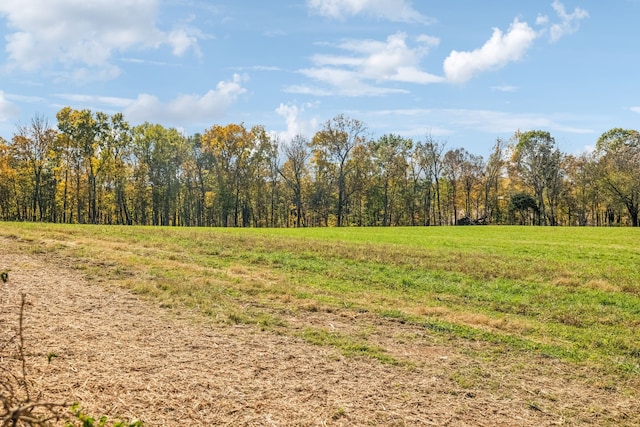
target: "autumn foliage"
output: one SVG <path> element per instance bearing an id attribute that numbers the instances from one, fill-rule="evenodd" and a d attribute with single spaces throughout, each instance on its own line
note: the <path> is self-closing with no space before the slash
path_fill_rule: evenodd
<path id="1" fill-rule="evenodd" d="M 584 225 L 637 225 L 640 206 L 640 139 L 636 130 L 612 129 L 600 137 L 592 154 L 572 155 L 561 152 L 553 136 L 545 131 L 516 132 L 508 142 L 498 139 L 487 159 L 459 147 L 450 147 L 428 135 L 421 142 L 393 134 L 374 138 L 361 121 L 340 115 L 324 123 L 312 137 L 300 135 L 283 142 L 260 126 L 247 127 L 243 124 L 214 125 L 201 134 L 185 135 L 176 129 L 149 123 L 131 127 L 122 114 L 109 114 L 65 107 L 58 112 L 55 125 L 36 115 L 28 125 L 19 125 L 10 141 L 0 138 L 0 220 L 99 224 L 250 227 L 373 226 L 481 224 Z M 527 200 L 528 209 L 520 208 L 523 200 Z"/>

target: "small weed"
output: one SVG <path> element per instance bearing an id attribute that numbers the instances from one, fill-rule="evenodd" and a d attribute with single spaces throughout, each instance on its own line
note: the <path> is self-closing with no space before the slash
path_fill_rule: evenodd
<path id="1" fill-rule="evenodd" d="M 232 313 L 234 312 L 227 314 L 227 318 L 229 322 L 229 323 L 238 325 L 239 324 L 244 324 L 249 323 L 247 318 L 244 316 L 238 313 Z"/>
<path id="2" fill-rule="evenodd" d="M 341 418 L 346 416 L 346 412 L 344 408 L 343 409 L 342 407 L 335 410 L 331 418 L 335 421 Z"/>
<path id="3" fill-rule="evenodd" d="M 313 344 L 321 346 L 331 346 L 340 350 L 343 355 L 348 357 L 361 356 L 372 358 L 384 364 L 399 365 L 399 361 L 386 353 L 382 348 L 370 345 L 364 342 L 357 341 L 353 337 L 336 332 L 330 332 L 323 329 L 307 328 L 299 335 L 306 341 Z"/>
<path id="4" fill-rule="evenodd" d="M 475 388 L 486 383 L 490 379 L 490 374 L 483 372 L 481 368 L 477 366 L 463 368 L 452 374 L 451 379 L 453 381 L 460 387 L 464 389 L 470 389 Z"/>
<path id="5" fill-rule="evenodd" d="M 407 314 L 400 310 L 394 309 L 388 309 L 390 310 L 385 310 L 380 313 L 381 316 L 387 318 L 397 320 L 401 322 L 402 323 L 406 323 L 407 319 Z"/>
<path id="6" fill-rule="evenodd" d="M 96 418 L 83 412 L 82 408 L 77 404 L 73 404 L 70 409 L 75 420 L 68 421 L 65 425 L 65 427 L 77 427 L 78 425 L 76 421 L 82 422 L 81 427 L 140 427 L 144 426 L 143 422 L 139 420 L 127 421 L 116 420 L 111 422 L 107 416 L 103 416 Z"/>

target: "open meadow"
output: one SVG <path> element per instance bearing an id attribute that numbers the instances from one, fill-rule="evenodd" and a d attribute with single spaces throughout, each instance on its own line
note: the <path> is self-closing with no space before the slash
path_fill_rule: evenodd
<path id="1" fill-rule="evenodd" d="M 25 291 L 33 300 L 26 317 L 26 338 L 36 347 L 30 360 L 46 395 L 80 403 L 96 412 L 141 419 L 150 425 L 345 425 L 640 425 L 640 230 L 632 228 L 471 227 L 259 229 L 177 228 L 0 223 L 0 269 L 9 268 L 11 281 L 4 286 L 3 303 Z M 8 322 L 12 314 L 3 308 L 1 321 Z M 53 350 L 56 359 L 46 363 Z"/>

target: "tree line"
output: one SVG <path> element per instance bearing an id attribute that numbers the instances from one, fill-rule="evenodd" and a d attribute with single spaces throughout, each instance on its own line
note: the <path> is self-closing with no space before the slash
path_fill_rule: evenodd
<path id="1" fill-rule="evenodd" d="M 7 221 L 34 221 L 100 224 L 247 227 L 369 226 L 412 226 L 482 224 L 568 225 L 638 225 L 640 202 L 640 132 L 615 128 L 599 137 L 594 152 L 574 155 L 561 152 L 551 134 L 542 130 L 518 131 L 507 141 L 497 139 L 487 159 L 460 148 L 452 148 L 428 135 L 421 142 L 390 133 L 373 139 L 362 122 L 341 114 L 325 122 L 311 138 L 299 135 L 288 141 L 280 141 L 261 126 L 247 127 L 243 124 L 215 125 L 201 133 L 188 136 L 159 124 L 130 125 L 122 115 L 64 108 L 57 113 L 55 127 L 41 116 L 35 116 L 28 125 L 18 125 L 10 142 L 0 138 L 0 219 Z"/>

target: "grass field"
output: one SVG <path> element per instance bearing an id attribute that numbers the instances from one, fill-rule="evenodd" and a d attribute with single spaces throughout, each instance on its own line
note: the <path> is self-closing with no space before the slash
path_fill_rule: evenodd
<path id="1" fill-rule="evenodd" d="M 338 347 L 343 353 L 369 356 L 384 363 L 409 364 L 415 362 L 392 355 L 379 341 L 371 340 L 365 331 L 337 332 L 313 325 L 298 329 L 290 328 L 287 319 L 298 312 L 343 312 L 418 326 L 441 342 L 455 344 L 455 340 L 470 340 L 486 344 L 478 357 L 499 358 L 505 351 L 549 357 L 608 372 L 615 376 L 634 376 L 640 372 L 640 230 L 625 228 L 456 227 L 426 228 L 219 229 L 128 227 L 0 223 L 0 235 L 14 240 L 17 250 L 64 258 L 95 279 L 126 287 L 169 308 L 189 308 L 219 322 L 256 325 L 281 334 L 294 334 L 310 342 Z"/>

